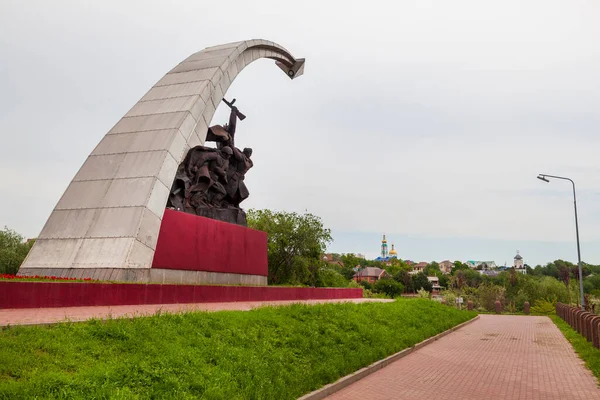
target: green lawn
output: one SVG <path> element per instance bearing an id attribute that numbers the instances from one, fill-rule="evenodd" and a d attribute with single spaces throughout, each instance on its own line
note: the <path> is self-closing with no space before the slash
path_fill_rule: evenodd
<path id="1" fill-rule="evenodd" d="M 12 327 L 0 331 L 0 399 L 62 398 L 111 399 L 151 398 L 160 399 L 294 399 L 350 373 L 474 317 L 476 312 L 461 311 L 424 299 L 400 299 L 391 303 L 297 305 L 240 312 L 193 313 L 79 323 L 62 324 L 46 327 Z"/>
<path id="2" fill-rule="evenodd" d="M 600 350 L 594 347 L 593 344 L 568 325 L 566 322 L 556 315 L 551 315 L 550 317 L 571 344 L 576 352 L 586 365 L 598 379 L 600 384 Z"/>

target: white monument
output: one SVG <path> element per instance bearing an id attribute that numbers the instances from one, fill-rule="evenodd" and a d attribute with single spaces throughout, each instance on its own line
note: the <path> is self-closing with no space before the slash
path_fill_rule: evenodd
<path id="1" fill-rule="evenodd" d="M 164 210 L 177 168 L 190 148 L 204 143 L 208 127 L 219 104 L 236 76 L 250 63 L 260 58 L 271 58 L 292 79 L 303 74 L 304 59 L 295 59 L 285 48 L 267 40 L 249 40 L 207 48 L 186 58 L 157 82 L 105 136 L 89 156 L 60 199 L 19 271 L 20 275 L 50 275 L 68 277 L 129 281 L 153 281 L 150 271 Z"/>

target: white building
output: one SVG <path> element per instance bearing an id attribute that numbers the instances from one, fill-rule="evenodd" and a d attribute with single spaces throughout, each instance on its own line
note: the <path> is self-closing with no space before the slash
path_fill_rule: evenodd
<path id="1" fill-rule="evenodd" d="M 465 263 L 469 268 L 476 269 L 481 266 L 481 269 L 487 270 L 490 269 L 496 269 L 497 267 L 495 261 L 482 261 L 470 260 Z"/>
<path id="2" fill-rule="evenodd" d="M 524 265 L 523 257 L 520 255 L 518 250 L 517 249 L 517 253 L 514 258 L 513 266 L 517 272 L 519 272 L 523 274 L 524 274 L 528 273 Z"/>

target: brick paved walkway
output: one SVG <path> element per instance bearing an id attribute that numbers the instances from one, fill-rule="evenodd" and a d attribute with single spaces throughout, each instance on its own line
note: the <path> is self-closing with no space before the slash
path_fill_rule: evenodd
<path id="1" fill-rule="evenodd" d="M 480 319 L 401 359 L 328 397 L 329 400 L 354 399 L 414 399 L 491 400 L 502 399 L 553 400 L 600 399 L 600 390 L 597 385 L 597 380 L 578 357 L 556 326 L 546 317 L 480 315 Z"/>
<path id="2" fill-rule="evenodd" d="M 245 311 L 264 306 L 283 306 L 297 303 L 308 304 L 349 302 L 358 303 L 374 301 L 381 302 L 386 302 L 394 300 L 359 298 L 355 299 L 277 301 L 263 302 L 239 302 L 180 304 L 138 305 L 110 306 L 84 307 L 47 308 L 33 309 L 0 309 L 0 326 L 15 325 L 32 325 L 54 323 L 64 321 L 83 321 L 93 318 L 103 318 L 132 317 L 148 315 L 153 315 L 159 311 L 173 313 L 191 311 L 211 311 L 240 310 Z"/>

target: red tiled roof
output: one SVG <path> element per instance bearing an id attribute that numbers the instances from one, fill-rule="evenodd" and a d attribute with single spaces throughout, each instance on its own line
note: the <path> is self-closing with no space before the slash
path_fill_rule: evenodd
<path id="1" fill-rule="evenodd" d="M 379 277 L 384 273 L 388 273 L 383 269 L 375 267 L 367 267 L 357 272 L 354 276 L 357 277 Z"/>

